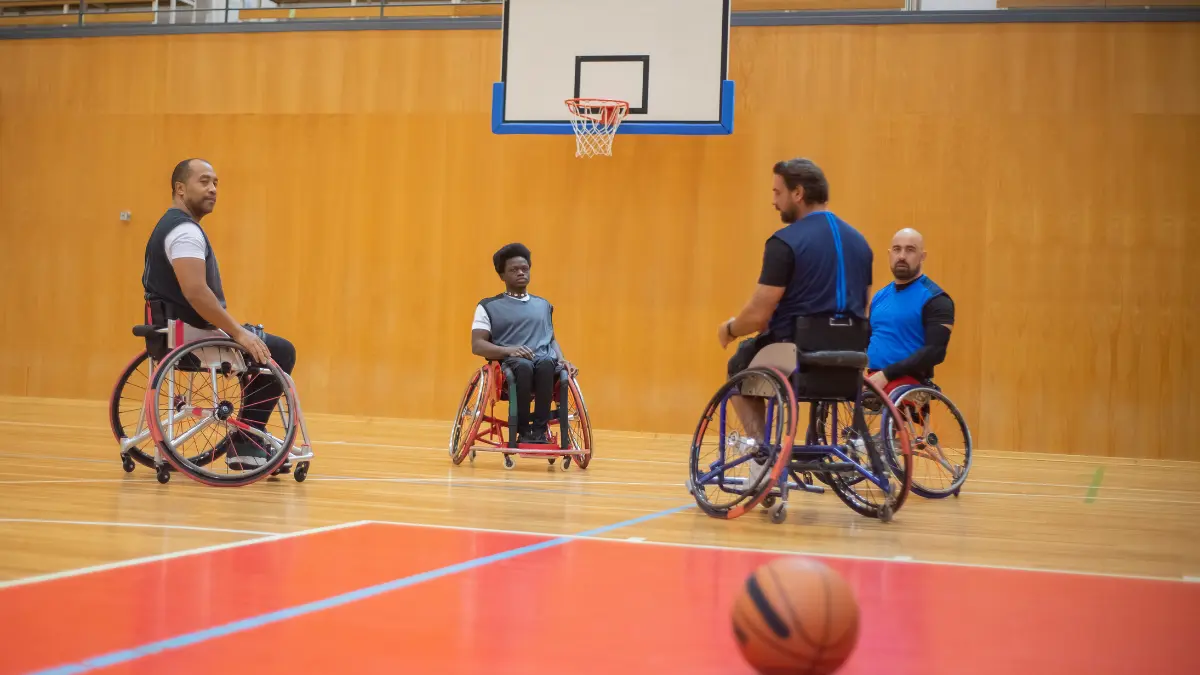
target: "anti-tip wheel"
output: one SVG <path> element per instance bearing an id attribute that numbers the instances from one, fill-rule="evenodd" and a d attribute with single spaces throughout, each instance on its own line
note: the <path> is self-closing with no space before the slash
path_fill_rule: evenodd
<path id="1" fill-rule="evenodd" d="M 779 502 L 768 509 L 771 522 L 775 524 L 782 524 L 786 519 L 786 502 Z"/>
<path id="2" fill-rule="evenodd" d="M 761 504 L 763 508 L 768 509 L 775 505 L 776 501 L 775 495 L 768 495 L 762 500 Z"/>
<path id="3" fill-rule="evenodd" d="M 305 461 L 297 464 L 293 473 L 296 482 L 303 482 L 307 476 L 309 466 L 309 462 Z"/>
<path id="4" fill-rule="evenodd" d="M 504 455 L 504 467 L 510 470 L 515 467 L 515 461 L 511 455 Z"/>
<path id="5" fill-rule="evenodd" d="M 135 464 L 133 460 L 130 456 L 126 455 L 122 455 L 122 467 L 125 472 L 129 473 L 133 472 L 135 468 Z"/>
<path id="6" fill-rule="evenodd" d="M 888 523 L 892 522 L 894 515 L 894 509 L 890 503 L 885 503 L 879 507 L 879 518 L 883 523 Z"/>
<path id="7" fill-rule="evenodd" d="M 170 472 L 166 465 L 161 465 L 163 466 L 158 467 L 156 473 L 156 478 L 160 484 L 166 484 L 170 479 Z"/>
<path id="8" fill-rule="evenodd" d="M 572 460 L 571 456 L 564 456 L 561 465 L 561 470 L 566 471 L 570 468 Z"/>

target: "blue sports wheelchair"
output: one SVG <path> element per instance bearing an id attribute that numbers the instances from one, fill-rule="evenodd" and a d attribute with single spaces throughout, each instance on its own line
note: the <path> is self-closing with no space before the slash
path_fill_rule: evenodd
<path id="1" fill-rule="evenodd" d="M 868 358 L 869 324 L 854 317 L 798 317 L 794 341 L 772 344 L 759 351 L 747 369 L 731 377 L 711 398 L 696 428 L 691 445 L 688 489 L 703 512 L 715 518 L 733 519 L 762 504 L 774 523 L 783 523 L 790 490 L 823 493 L 825 488 L 814 484 L 814 477 L 827 485 L 844 503 L 861 515 L 889 522 L 905 502 L 912 486 L 912 456 L 908 432 L 904 425 L 889 425 L 889 420 L 900 418 L 890 398 L 863 377 Z M 880 408 L 882 428 L 896 430 L 888 444 L 868 428 L 864 398 L 873 393 Z M 766 415 L 761 429 L 749 427 L 737 410 L 757 405 Z M 803 444 L 794 443 L 801 403 L 807 404 L 808 424 Z"/>

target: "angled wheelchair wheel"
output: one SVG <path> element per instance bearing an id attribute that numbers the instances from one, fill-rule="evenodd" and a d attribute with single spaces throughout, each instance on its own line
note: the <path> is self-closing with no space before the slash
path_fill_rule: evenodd
<path id="1" fill-rule="evenodd" d="M 151 469 L 157 469 L 153 448 L 154 443 L 151 437 L 150 426 L 144 415 L 146 392 L 156 363 L 144 349 L 128 363 L 115 385 L 109 401 L 109 415 L 110 427 L 119 445 L 122 464 L 126 472 L 133 472 L 135 462 Z M 196 460 L 205 463 L 212 462 L 213 456 Z"/>
<path id="2" fill-rule="evenodd" d="M 567 406 L 568 429 L 571 449 L 585 451 L 580 455 L 576 455 L 569 458 L 581 469 L 587 468 L 593 455 L 593 438 L 590 421 L 581 391 L 575 378 L 569 378 L 570 387 Z M 568 464 L 568 459 L 564 457 L 564 470 Z"/>
<path id="3" fill-rule="evenodd" d="M 840 447 L 853 462 L 869 472 L 870 477 L 857 469 L 821 472 L 820 478 L 830 486 L 838 497 L 854 511 L 866 517 L 889 521 L 906 501 L 912 485 L 912 456 L 908 433 L 902 430 L 897 433 L 894 446 L 887 445 L 878 430 L 886 425 L 888 414 L 895 411 L 894 406 L 878 387 L 868 381 L 868 389 L 856 402 L 822 403 L 814 406 L 814 430 L 819 444 Z M 880 402 L 882 414 L 875 417 L 864 404 L 864 400 L 873 397 Z M 840 460 L 827 458 L 831 464 Z"/>
<path id="4" fill-rule="evenodd" d="M 255 363 L 250 355 L 231 339 L 216 336 L 181 345 L 166 356 L 151 377 L 144 404 L 153 439 L 162 455 L 175 470 L 205 485 L 235 487 L 253 483 L 276 472 L 287 460 L 297 432 L 297 400 L 289 379 L 273 360 L 265 364 Z M 222 454 L 225 462 L 214 462 Z"/>
<path id="5" fill-rule="evenodd" d="M 797 403 L 788 379 L 775 368 L 752 368 L 737 374 L 728 380 L 712 397 L 700 419 L 692 440 L 687 486 L 702 511 L 715 518 L 733 519 L 752 509 L 764 500 L 785 470 L 790 459 L 795 433 Z M 743 404 L 764 406 L 765 412 L 764 429 L 748 431 L 746 423 L 738 412 L 738 396 Z"/>
<path id="6" fill-rule="evenodd" d="M 913 475 L 911 490 L 922 497 L 936 499 L 958 494 L 967 479 L 972 459 L 972 442 L 969 429 L 961 413 L 949 398 L 935 387 L 921 385 L 901 388 L 893 392 L 893 405 L 896 416 L 885 414 L 883 439 L 888 457 L 896 471 L 901 471 L 898 446 L 898 425 L 906 430 L 911 443 Z"/>
<path id="7" fill-rule="evenodd" d="M 141 448 L 153 448 L 149 428 L 143 413 L 145 395 L 154 365 L 147 351 L 143 350 L 125 366 L 110 395 L 109 408 L 110 427 L 119 446 L 122 464 L 126 472 L 133 471 L 135 462 L 149 468 L 155 468 L 155 460 L 152 452 L 148 453 Z"/>
<path id="8" fill-rule="evenodd" d="M 449 445 L 449 452 L 452 463 L 459 466 L 470 453 L 483 415 L 489 389 L 489 368 L 481 367 L 475 373 L 469 382 L 458 408 L 457 415 L 452 427 Z"/>

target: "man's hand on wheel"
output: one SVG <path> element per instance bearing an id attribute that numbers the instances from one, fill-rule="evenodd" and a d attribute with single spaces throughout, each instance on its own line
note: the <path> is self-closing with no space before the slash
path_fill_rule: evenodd
<path id="1" fill-rule="evenodd" d="M 565 368 L 566 368 L 571 378 L 575 378 L 578 374 L 579 370 L 575 365 L 568 361 L 563 360 L 559 363 Z"/>
<path id="2" fill-rule="evenodd" d="M 252 332 L 243 327 L 233 338 L 242 348 L 246 350 L 255 361 L 262 364 L 266 364 L 270 362 L 270 353 L 265 343 Z"/>
<path id="3" fill-rule="evenodd" d="M 514 357 L 523 358 L 531 360 L 533 359 L 533 351 L 528 347 L 524 346 L 508 347 L 507 349 L 509 357 Z"/>

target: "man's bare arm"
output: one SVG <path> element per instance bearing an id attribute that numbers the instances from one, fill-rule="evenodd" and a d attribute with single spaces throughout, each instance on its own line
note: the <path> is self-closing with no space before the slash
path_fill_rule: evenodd
<path id="1" fill-rule="evenodd" d="M 532 351 L 523 346 L 514 348 L 497 346 L 490 341 L 491 335 L 489 331 L 481 329 L 472 329 L 472 353 L 488 360 L 501 361 L 511 356 L 520 356 L 524 358 L 532 358 Z"/>
<path id="2" fill-rule="evenodd" d="M 738 337 L 764 331 L 770 319 L 786 289 L 782 287 L 770 286 L 759 284 L 748 302 L 739 315 L 735 317 L 729 328 L 733 336 Z"/>
<path id="3" fill-rule="evenodd" d="M 270 354 L 264 343 L 238 323 L 222 306 L 207 284 L 205 264 L 204 260 L 197 258 L 177 258 L 171 263 L 183 294 L 188 303 L 201 317 L 227 334 L 250 353 L 255 359 L 262 363 L 269 361 Z"/>

